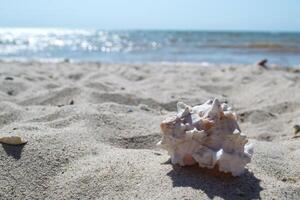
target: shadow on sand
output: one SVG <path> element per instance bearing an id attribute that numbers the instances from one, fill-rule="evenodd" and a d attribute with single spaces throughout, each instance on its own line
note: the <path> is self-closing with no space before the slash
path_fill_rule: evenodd
<path id="1" fill-rule="evenodd" d="M 2 144 L 2 146 L 8 156 L 12 156 L 13 158 L 17 159 L 17 160 L 21 158 L 21 155 L 23 148 L 25 145 L 14 145 Z"/>
<path id="2" fill-rule="evenodd" d="M 227 200 L 246 199 L 260 199 L 260 193 L 262 188 L 259 184 L 260 180 L 255 177 L 252 173 L 246 170 L 244 174 L 239 177 L 234 177 L 227 173 L 220 173 L 216 168 L 212 169 L 199 168 L 198 166 L 184 167 L 173 165 L 173 169 L 167 175 L 172 179 L 173 183 L 173 187 L 190 187 L 201 190 L 211 199 L 215 197 L 219 197 Z"/>

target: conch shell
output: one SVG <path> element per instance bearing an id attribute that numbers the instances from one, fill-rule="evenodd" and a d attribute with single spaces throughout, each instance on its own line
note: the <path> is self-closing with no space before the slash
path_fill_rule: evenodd
<path id="1" fill-rule="evenodd" d="M 213 100 L 210 100 L 203 104 L 192 107 L 180 102 L 177 103 L 177 115 L 171 117 L 164 120 L 160 125 L 161 130 L 163 135 L 162 139 L 157 145 L 166 150 L 171 157 L 172 164 L 177 164 L 184 166 L 197 164 L 201 167 L 213 168 L 217 165 L 220 172 L 229 172 L 234 176 L 242 175 L 245 165 L 250 162 L 253 152 L 253 147 L 248 141 L 245 135 L 241 133 L 241 131 L 237 123 L 237 119 L 236 115 L 226 103 L 221 104 L 217 98 Z"/>

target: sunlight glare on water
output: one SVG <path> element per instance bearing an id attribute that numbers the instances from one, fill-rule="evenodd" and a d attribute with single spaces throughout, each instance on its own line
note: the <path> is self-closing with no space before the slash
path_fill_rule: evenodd
<path id="1" fill-rule="evenodd" d="M 261 58 L 267 58 L 277 64 L 300 64 L 300 33 L 267 33 L 245 32 L 212 32 L 190 31 L 114 31 L 71 29 L 32 29 L 28 28 L 24 29 L 18 28 L 12 29 L 4 28 L 0 30 L 0 59 L 62 59 L 66 58 L 76 60 L 84 60 L 110 62 L 159 62 L 163 61 L 172 62 L 200 62 L 223 63 L 235 63 L 250 64 Z"/>

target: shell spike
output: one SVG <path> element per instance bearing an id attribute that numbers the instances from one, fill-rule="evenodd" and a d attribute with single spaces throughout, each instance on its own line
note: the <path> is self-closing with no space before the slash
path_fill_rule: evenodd
<path id="1" fill-rule="evenodd" d="M 182 102 L 178 102 L 177 105 L 177 114 L 178 112 L 177 116 L 179 117 L 183 117 L 189 114 L 189 111 L 190 107 L 186 104 Z"/>
<path id="2" fill-rule="evenodd" d="M 217 117 L 218 119 L 221 115 L 222 110 L 220 102 L 216 97 L 213 101 L 213 102 L 210 109 L 205 116 L 212 119 Z"/>
<path id="3" fill-rule="evenodd" d="M 212 106 L 212 110 L 219 111 L 220 110 L 220 106 L 221 106 L 220 102 L 216 97 L 213 101 Z"/>

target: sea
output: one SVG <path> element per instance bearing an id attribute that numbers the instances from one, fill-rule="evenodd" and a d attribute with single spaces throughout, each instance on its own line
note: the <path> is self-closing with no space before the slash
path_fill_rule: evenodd
<path id="1" fill-rule="evenodd" d="M 272 63 L 285 66 L 300 65 L 300 33 L 263 32 L 205 31 L 170 31 L 164 30 L 142 31 L 138 30 L 124 31 L 111 31 L 91 29 L 70 29 L 36 28 L 0 28 L 0 60 L 63 60 L 86 61 L 95 61 L 111 63 L 141 63 L 154 62 L 215 63 L 222 64 L 226 63 L 231 64 L 252 64 L 262 59 L 267 59 Z"/>

